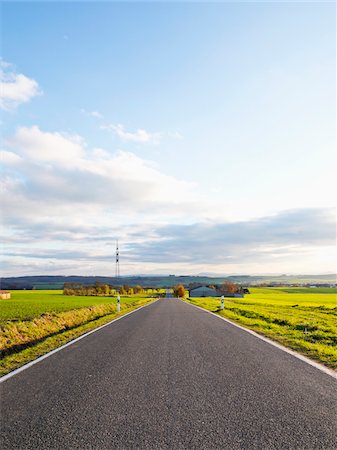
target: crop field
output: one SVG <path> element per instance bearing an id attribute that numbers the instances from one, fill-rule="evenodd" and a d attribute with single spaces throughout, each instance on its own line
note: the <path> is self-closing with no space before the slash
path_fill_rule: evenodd
<path id="1" fill-rule="evenodd" d="M 0 326 L 7 321 L 29 320 L 37 317 L 43 314 L 50 313 L 57 313 L 87 307 L 104 304 L 116 303 L 116 298 L 101 296 L 64 296 L 61 290 L 19 290 L 17 291 L 11 291 L 11 299 L 4 300 L 0 300 Z M 141 296 L 121 297 L 121 305 L 125 304 L 129 304 L 140 298 L 146 297 L 142 294 Z"/>
<path id="2" fill-rule="evenodd" d="M 220 298 L 192 298 L 187 301 L 191 303 L 212 311 L 255 331 L 326 365 L 337 370 L 337 300 L 336 289 L 332 288 L 317 289 L 313 288 L 250 288 L 251 294 L 247 294 L 244 298 L 225 298 L 225 309 L 220 312 Z"/>
<path id="3" fill-rule="evenodd" d="M 37 357 L 111 320 L 115 317 L 151 302 L 152 298 L 144 295 L 136 296 L 121 296 L 121 313 L 116 312 L 116 297 L 94 296 L 66 296 L 60 291 L 23 290 L 25 291 L 11 291 L 12 299 L 0 300 L 0 351 L 2 359 L 0 363 L 0 376 Z"/>
<path id="4" fill-rule="evenodd" d="M 307 294 L 314 294 L 316 298 L 318 294 L 337 294 L 337 288 L 321 287 L 314 288 L 298 287 L 281 287 L 279 288 L 277 287 L 272 289 L 282 292 L 288 293 Z M 335 301 L 337 300 L 332 300 Z"/>

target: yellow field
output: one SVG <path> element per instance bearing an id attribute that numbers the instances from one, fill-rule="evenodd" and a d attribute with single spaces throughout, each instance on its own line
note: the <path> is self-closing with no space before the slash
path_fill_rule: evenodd
<path id="1" fill-rule="evenodd" d="M 337 368 L 337 302 L 336 289 L 328 289 L 323 292 L 313 289 L 302 289 L 299 293 L 297 288 L 274 289 L 270 288 L 251 288 L 251 293 L 241 299 L 225 298 L 225 311 L 220 311 L 220 298 L 201 298 L 188 300 L 192 303 L 219 314 L 242 325 L 268 337 L 323 363 L 332 368 Z"/>

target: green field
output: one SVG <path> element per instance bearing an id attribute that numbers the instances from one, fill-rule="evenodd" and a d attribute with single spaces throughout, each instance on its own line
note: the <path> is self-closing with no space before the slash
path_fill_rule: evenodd
<path id="1" fill-rule="evenodd" d="M 219 311 L 220 298 L 208 298 L 188 299 L 191 303 L 217 313 L 240 324 L 327 365 L 332 368 L 337 369 L 337 297 L 335 288 L 316 288 L 267 288 L 250 288 L 251 293 L 240 299 L 225 298 L 225 311 Z"/>
<path id="2" fill-rule="evenodd" d="M 17 291 L 11 291 L 11 299 L 5 300 L 0 300 L 0 327 L 7 321 L 28 320 L 32 319 L 46 313 L 57 313 L 96 305 L 116 303 L 116 298 L 100 296 L 64 296 L 61 290 L 19 290 Z M 133 303 L 136 298 L 142 298 L 145 296 L 141 296 L 125 297 L 121 297 L 121 304 Z"/>
<path id="3" fill-rule="evenodd" d="M 272 289 L 280 291 L 282 292 L 291 293 L 315 294 L 313 295 L 317 296 L 317 294 L 337 294 L 337 288 L 318 287 L 314 288 L 290 287 L 282 287 L 278 288 L 279 287 Z"/>
<path id="4" fill-rule="evenodd" d="M 188 300 L 192 303 L 217 313 L 323 363 L 332 368 L 337 368 L 337 289 L 321 288 L 287 288 L 250 288 L 251 293 L 240 299 L 225 299 L 225 311 L 219 311 L 220 298 L 205 298 Z M 63 296 L 62 291 L 48 290 L 12 291 L 12 298 L 8 300 L 0 300 L 0 348 L 3 359 L 0 364 L 0 374 L 4 374 L 90 330 L 109 321 L 118 316 L 116 312 L 116 298 L 100 296 Z M 125 313 L 152 301 L 152 299 L 143 295 L 121 297 L 121 314 Z"/>
<path id="5" fill-rule="evenodd" d="M 0 351 L 1 355 L 0 374 L 2 375 L 71 340 L 123 314 L 153 301 L 151 297 L 143 295 L 135 296 L 121 296 L 121 313 L 116 312 L 116 297 L 94 296 L 64 296 L 61 291 L 23 290 L 25 291 L 11 291 L 12 299 L 0 300 Z"/>

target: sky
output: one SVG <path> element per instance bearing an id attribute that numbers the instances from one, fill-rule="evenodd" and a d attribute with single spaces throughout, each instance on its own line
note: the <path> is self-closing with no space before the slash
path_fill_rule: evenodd
<path id="1" fill-rule="evenodd" d="M 120 246 L 121 274 L 307 274 L 336 273 L 336 155 L 336 3 L 296 3 L 240 2 L 236 3 L 48 2 L 3 2 L 2 7 L 0 106 L 1 110 L 2 250 L 2 272 L 4 276 L 37 275 L 114 275 L 116 238 Z"/>

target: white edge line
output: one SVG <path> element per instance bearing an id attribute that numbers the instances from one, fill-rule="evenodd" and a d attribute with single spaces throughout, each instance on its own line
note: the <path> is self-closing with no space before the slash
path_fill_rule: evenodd
<path id="1" fill-rule="evenodd" d="M 158 301 L 158 299 L 150 303 L 142 306 L 108 322 L 108 323 L 102 325 L 88 332 L 53 350 L 20 367 L 16 369 L 1 377 L 0 378 L 0 384 L 10 378 L 27 369 L 41 361 L 56 353 L 86 337 L 117 321 L 124 318 L 129 315 L 136 312 L 143 308 L 151 305 Z"/>
<path id="2" fill-rule="evenodd" d="M 333 370 L 328 368 L 323 365 L 316 362 L 308 358 L 303 355 L 285 347 L 270 339 L 238 324 L 228 319 L 201 307 L 193 304 L 187 301 L 183 302 L 189 305 L 199 309 L 227 322 L 236 327 L 246 332 L 251 334 L 256 337 L 281 350 L 301 360 L 314 367 L 336 379 L 337 379 L 337 373 Z"/>

